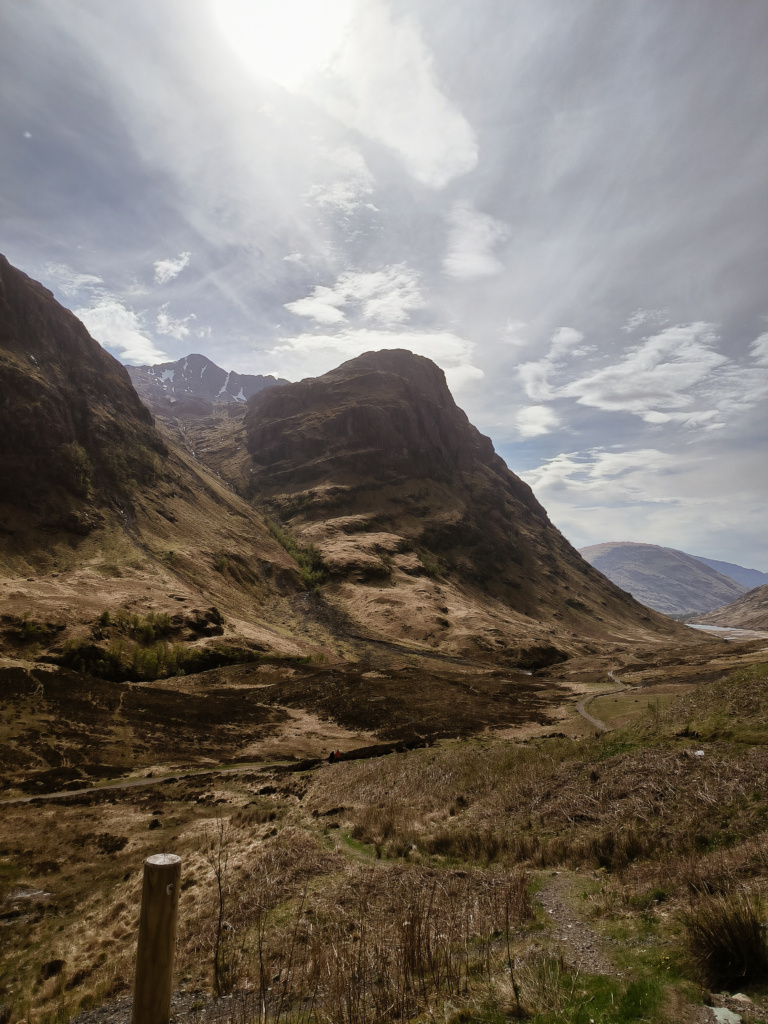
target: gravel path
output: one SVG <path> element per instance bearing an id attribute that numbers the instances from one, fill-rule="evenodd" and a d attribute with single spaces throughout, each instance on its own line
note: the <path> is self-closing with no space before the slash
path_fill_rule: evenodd
<path id="1" fill-rule="evenodd" d="M 568 955 L 567 959 L 573 966 L 586 973 L 596 975 L 620 975 L 613 964 L 605 948 L 607 941 L 600 937 L 578 917 L 574 910 L 571 896 L 573 888 L 573 881 L 569 874 L 562 872 L 555 872 L 544 887 L 536 895 L 537 900 L 541 903 L 554 926 L 553 937 L 565 947 Z"/>

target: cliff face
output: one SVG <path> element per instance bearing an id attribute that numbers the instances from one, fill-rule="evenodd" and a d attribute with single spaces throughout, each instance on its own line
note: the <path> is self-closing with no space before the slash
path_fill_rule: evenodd
<path id="1" fill-rule="evenodd" d="M 123 366 L 92 339 L 79 319 L 55 301 L 52 293 L 0 258 L 0 502 L 11 517 L 14 508 L 31 524 L 88 532 L 95 519 L 90 510 L 106 503 L 125 500 L 132 482 L 150 480 L 166 448 L 153 426 L 152 417 L 138 397 Z"/>
<path id="2" fill-rule="evenodd" d="M 545 636 L 580 634 L 583 638 L 606 635 L 618 628 L 667 630 L 675 628 L 639 605 L 586 563 L 553 526 L 529 487 L 513 474 L 453 401 L 441 370 L 431 361 L 404 351 L 384 351 L 361 356 L 320 377 L 263 392 L 250 399 L 246 422 L 253 494 L 304 540 L 318 546 L 348 613 L 367 622 L 391 620 L 386 629 L 469 652 L 477 648 L 500 649 L 512 645 L 512 635 Z M 430 623 L 422 623 L 410 600 L 398 602 L 420 577 L 419 590 L 434 600 Z M 450 588 L 456 607 L 450 616 L 451 601 L 441 599 Z"/>
<path id="3" fill-rule="evenodd" d="M 458 476 L 474 473 L 480 467 L 498 476 L 507 490 L 536 514 L 545 515 L 528 486 L 513 475 L 495 453 L 491 441 L 470 424 L 464 412 L 457 407 L 447 387 L 443 373 L 432 361 L 400 349 L 360 355 L 321 377 L 292 384 L 278 391 L 263 392 L 250 401 L 246 422 L 256 478 L 267 492 L 321 483 L 331 477 L 339 483 L 346 479 L 356 486 L 365 481 L 379 485 L 415 478 L 450 483 Z"/>

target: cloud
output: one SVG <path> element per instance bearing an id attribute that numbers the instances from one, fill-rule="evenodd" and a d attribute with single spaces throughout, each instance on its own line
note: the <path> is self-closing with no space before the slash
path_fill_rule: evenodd
<path id="1" fill-rule="evenodd" d="M 380 326 L 391 327 L 401 324 L 409 319 L 411 310 L 421 307 L 424 303 L 419 288 L 419 276 L 404 264 L 395 264 L 373 272 L 347 271 L 341 275 L 333 287 L 318 285 L 309 296 L 285 304 L 285 308 L 297 315 L 309 318 L 322 325 L 343 324 L 351 314 Z"/>
<path id="2" fill-rule="evenodd" d="M 374 193 L 374 179 L 362 155 L 349 145 L 330 149 L 321 149 L 321 155 L 329 165 L 334 177 L 330 182 L 314 184 L 305 194 L 305 198 L 315 206 L 334 210 L 346 216 L 350 215 L 360 208 L 366 208 L 372 211 L 377 211 L 376 207 L 366 199 Z"/>
<path id="3" fill-rule="evenodd" d="M 577 546 L 610 541 L 639 541 L 673 547 L 685 551 L 720 552 L 723 557 L 760 567 L 764 541 L 765 486 L 764 475 L 754 473 L 755 451 L 714 450 L 692 461 L 687 451 L 681 454 L 655 449 L 602 448 L 556 454 L 534 469 L 520 474 L 533 488 L 560 529 Z"/>
<path id="4" fill-rule="evenodd" d="M 520 474 L 538 493 L 576 491 L 582 501 L 592 496 L 600 499 L 600 503 L 614 506 L 627 502 L 674 502 L 677 498 L 667 495 L 660 497 L 654 494 L 655 488 L 649 487 L 648 481 L 676 465 L 678 459 L 671 454 L 655 449 L 626 450 L 613 451 L 595 447 L 583 453 L 561 453 L 546 460 L 540 467 Z M 606 493 L 610 487 L 610 496 Z"/>
<path id="5" fill-rule="evenodd" d="M 768 346 L 762 336 L 752 343 L 751 351 L 757 366 L 740 365 L 718 351 L 719 336 L 713 324 L 700 321 L 668 327 L 626 349 L 618 360 L 568 380 L 572 373 L 568 360 L 595 350 L 579 346 L 584 336 L 570 328 L 564 328 L 553 335 L 548 353 L 540 359 L 518 366 L 518 375 L 529 397 L 538 401 L 571 398 L 581 405 L 607 412 L 630 413 L 651 425 L 676 424 L 708 431 L 722 429 L 731 413 L 755 404 L 765 393 L 768 382 L 761 368 Z"/>
<path id="6" fill-rule="evenodd" d="M 505 269 L 493 251 L 494 247 L 509 235 L 508 226 L 486 214 L 477 211 L 469 201 L 456 200 L 450 209 L 448 220 L 450 226 L 447 252 L 443 261 L 443 269 L 447 275 L 461 279 L 468 279 L 493 276 Z"/>
<path id="7" fill-rule="evenodd" d="M 176 259 L 170 258 L 155 261 L 154 266 L 154 279 L 156 284 L 165 284 L 175 279 L 188 265 L 190 261 L 191 252 L 181 252 Z"/>
<path id="8" fill-rule="evenodd" d="M 168 312 L 168 305 L 166 302 L 160 309 L 157 314 L 156 321 L 156 328 L 159 334 L 168 335 L 178 340 L 181 340 L 189 335 L 190 331 L 186 324 L 191 320 L 197 319 L 194 313 L 182 318 L 174 318 Z"/>
<path id="9" fill-rule="evenodd" d="M 575 398 L 581 404 L 607 411 L 630 412 L 651 422 L 659 422 L 658 413 L 691 408 L 694 404 L 695 392 L 705 393 L 701 387 L 717 369 L 728 362 L 727 357 L 714 350 L 718 339 L 713 325 L 702 322 L 668 328 L 628 350 L 620 361 L 574 380 L 560 389 L 560 395 Z M 692 409 L 694 426 L 697 421 L 696 414 Z"/>
<path id="10" fill-rule="evenodd" d="M 52 279 L 54 286 L 67 296 L 71 296 L 84 289 L 91 290 L 103 284 L 103 279 L 95 275 L 80 273 L 63 263 L 49 263 L 44 267 L 48 279 Z"/>
<path id="11" fill-rule="evenodd" d="M 557 389 L 553 387 L 550 379 L 560 367 L 563 356 L 584 354 L 585 350 L 578 347 L 584 337 L 582 333 L 570 327 L 561 327 L 551 336 L 548 354 L 538 360 L 525 363 L 518 366 L 517 371 L 529 398 L 540 401 L 550 400 L 558 396 Z"/>
<path id="12" fill-rule="evenodd" d="M 124 361 L 135 364 L 150 364 L 160 362 L 168 356 L 160 349 L 142 332 L 142 321 L 140 316 L 116 298 L 103 294 L 91 308 L 81 308 L 74 310 L 75 315 L 83 322 L 91 335 L 105 347 L 116 351 Z"/>
<path id="13" fill-rule="evenodd" d="M 432 56 L 423 42 L 416 21 L 407 16 L 395 20 L 383 0 L 368 0 L 357 7 L 345 45 L 332 65 L 331 89 L 320 93 L 319 102 L 343 123 L 395 151 L 413 177 L 429 187 L 440 189 L 454 178 L 473 169 L 478 162 L 478 146 L 471 126 L 441 91 L 435 74 Z"/>
<path id="14" fill-rule="evenodd" d="M 527 438 L 540 436 L 549 433 L 560 425 L 560 421 L 552 409 L 546 406 L 538 405 L 522 407 L 515 416 L 515 423 L 520 436 Z"/>
<path id="15" fill-rule="evenodd" d="M 448 331 L 389 331 L 361 328 L 343 330 L 335 334 L 315 334 L 305 333 L 293 338 L 283 338 L 269 353 L 279 366 L 279 373 L 293 378 L 319 375 L 332 369 L 339 363 L 368 351 L 386 349 L 405 349 L 433 360 L 444 370 L 450 387 L 457 390 L 468 383 L 483 378 L 483 371 L 473 363 L 475 346 L 472 342 Z"/>
<path id="16" fill-rule="evenodd" d="M 654 321 L 659 324 L 663 324 L 667 322 L 667 311 L 663 310 L 645 309 L 636 309 L 629 317 L 621 329 L 626 333 L 630 333 L 639 327 L 649 322 Z"/>
<path id="17" fill-rule="evenodd" d="M 306 98 L 346 126 L 397 153 L 414 179 L 436 190 L 476 167 L 479 147 L 469 123 L 444 94 L 437 79 L 432 56 L 424 42 L 415 19 L 407 15 L 396 18 L 384 0 L 366 0 L 353 4 L 343 0 L 285 0 L 279 5 L 229 0 L 218 0 L 215 14 L 227 40 L 255 77 L 271 77 L 287 89 Z"/>
<path id="18" fill-rule="evenodd" d="M 750 353 L 759 366 L 768 366 L 768 332 L 762 334 L 754 341 L 750 347 Z"/>

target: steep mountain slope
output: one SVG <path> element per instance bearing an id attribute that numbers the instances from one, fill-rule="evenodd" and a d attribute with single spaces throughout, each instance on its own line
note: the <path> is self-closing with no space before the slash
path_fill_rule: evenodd
<path id="1" fill-rule="evenodd" d="M 400 350 L 364 354 L 321 377 L 258 393 L 249 402 L 245 420 L 251 459 L 251 493 L 304 541 L 319 548 L 331 581 L 328 593 L 360 628 L 464 654 L 503 656 L 531 663 L 588 645 L 593 640 L 660 631 L 674 632 L 677 627 L 645 610 L 589 566 L 552 525 L 528 486 L 513 474 L 453 401 L 441 370 L 429 360 Z"/>
<path id="2" fill-rule="evenodd" d="M 732 579 L 747 589 L 752 589 L 768 583 L 768 574 L 755 569 L 743 567 L 737 564 L 706 558 L 702 556 L 692 556 L 699 560 L 723 575 Z"/>
<path id="3" fill-rule="evenodd" d="M 697 558 L 677 550 L 650 544 L 623 542 L 609 542 L 579 549 L 582 556 L 607 577 L 647 606 L 669 615 L 679 615 L 710 610 L 745 593 L 745 588 L 734 580 L 718 572 Z"/>
<path id="4" fill-rule="evenodd" d="M 153 412 L 160 412 L 191 415 L 211 415 L 214 405 L 245 403 L 252 395 L 267 387 L 289 383 L 271 376 L 243 374 L 223 370 L 204 355 L 191 354 L 176 361 L 149 366 L 128 366 L 127 371 L 139 396 L 147 403 Z"/>
<path id="5" fill-rule="evenodd" d="M 138 397 L 123 366 L 90 337 L 80 321 L 56 302 L 51 293 L 0 257 L 0 523 L 5 532 L 39 528 L 88 533 L 99 520 L 102 509 L 125 507 L 133 485 L 153 482 L 167 449 L 153 425 L 151 416 Z"/>
<path id="6" fill-rule="evenodd" d="M 118 645 L 121 659 L 150 656 L 134 642 L 139 628 L 129 617 L 159 616 L 168 642 L 199 651 L 211 644 L 301 655 L 326 644 L 329 635 L 293 608 L 295 599 L 307 592 L 295 560 L 274 540 L 260 515 L 168 435 L 164 441 L 137 395 L 124 368 L 95 341 L 73 314 L 59 305 L 50 292 L 0 258 L 0 651 L 29 658 L 31 652 L 66 655 L 66 643 L 91 645 L 79 658 L 88 664 L 106 657 L 108 647 Z M 93 626 L 97 617 L 107 620 L 123 614 L 121 635 Z"/>
<path id="7" fill-rule="evenodd" d="M 697 623 L 754 630 L 768 630 L 768 585 L 762 585 L 750 591 L 731 603 L 715 609 L 690 621 Z"/>

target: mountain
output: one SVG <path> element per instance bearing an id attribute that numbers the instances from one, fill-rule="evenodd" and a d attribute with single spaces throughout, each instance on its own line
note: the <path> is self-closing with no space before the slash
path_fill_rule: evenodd
<path id="1" fill-rule="evenodd" d="M 129 374 L 46 289 L 2 260 L 0 278 L 0 655 L 27 662 L 41 659 L 109 679 L 141 681 L 273 655 L 334 660 L 443 658 L 536 669 L 577 654 L 599 654 L 640 643 L 695 642 L 678 626 L 640 606 L 588 565 L 554 528 L 528 486 L 512 474 L 451 398 L 442 372 L 430 361 L 403 351 L 366 354 L 319 378 L 262 389 L 250 397 L 245 418 L 220 412 L 245 403 L 216 404 L 217 414 L 183 422 L 172 415 L 154 420 L 132 386 Z M 189 363 L 186 370 L 206 379 L 211 362 Z M 317 671 L 327 685 L 333 681 L 331 668 Z"/>
<path id="2" fill-rule="evenodd" d="M 594 545 L 580 549 L 582 556 L 603 574 L 642 603 L 668 615 L 684 615 L 689 613 L 709 611 L 744 594 L 746 588 L 693 556 L 674 549 L 649 544 L 625 542 L 613 542 Z"/>
<path id="3" fill-rule="evenodd" d="M 270 376 L 243 374 L 223 370 L 204 355 L 192 354 L 176 361 L 149 366 L 128 366 L 127 371 L 137 392 L 153 411 L 193 416 L 211 414 L 213 405 L 226 404 L 243 404 L 253 395 L 267 387 L 287 384 L 287 381 Z"/>
<path id="4" fill-rule="evenodd" d="M 156 424 L 134 389 L 126 369 L 91 338 L 83 324 L 46 289 L 0 257 L 0 653 L 29 661 L 33 652 L 49 659 L 65 659 L 103 673 L 163 674 L 156 662 L 176 647 L 189 665 L 252 656 L 255 650 L 300 656 L 328 648 L 329 634 L 293 607 L 294 599 L 307 593 L 296 562 L 271 534 L 261 515 Z M 142 618 L 150 615 L 160 631 Z"/>
<path id="5" fill-rule="evenodd" d="M 768 574 L 755 569 L 746 568 L 736 564 L 707 558 L 700 556 L 692 556 L 724 575 L 732 579 L 749 590 L 768 583 Z"/>
<path id="6" fill-rule="evenodd" d="M 249 400 L 244 426 L 251 459 L 249 493 L 305 545 L 313 545 L 321 557 L 330 581 L 324 592 L 360 630 L 474 656 L 491 654 L 523 662 L 534 648 L 556 658 L 600 638 L 669 629 L 671 624 L 648 612 L 592 568 L 553 526 L 527 484 L 514 475 L 454 402 L 441 371 L 432 361 L 399 349 L 362 354 L 323 376 L 260 392 Z"/>
<path id="7" fill-rule="evenodd" d="M 51 292 L 9 264 L 5 256 L 0 256 L 0 523 L 0 530 L 11 533 L 33 529 L 62 530 L 86 535 L 100 519 L 101 509 L 129 504 L 132 485 L 152 483 L 167 450 L 145 406 L 140 401 L 123 366 L 90 337 L 80 320 L 57 303 Z"/>
<path id="8" fill-rule="evenodd" d="M 717 608 L 690 620 L 695 623 L 753 630 L 768 630 L 768 583 L 754 589 L 729 604 Z"/>

